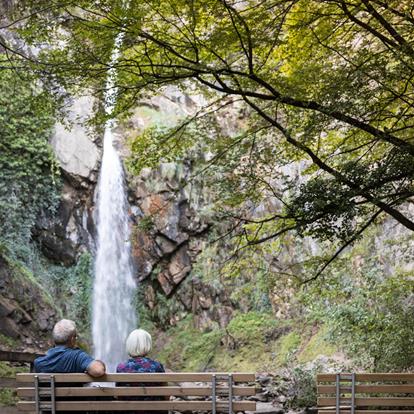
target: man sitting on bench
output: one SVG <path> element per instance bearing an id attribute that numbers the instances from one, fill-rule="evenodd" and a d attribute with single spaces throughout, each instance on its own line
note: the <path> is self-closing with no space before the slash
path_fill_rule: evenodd
<path id="1" fill-rule="evenodd" d="M 105 374 L 106 369 L 104 363 L 99 360 L 95 360 L 87 353 L 76 347 L 76 342 L 77 338 L 75 321 L 63 319 L 55 324 L 52 335 L 55 346 L 47 351 L 46 355 L 35 359 L 34 364 L 35 373 L 87 373 L 93 377 L 99 377 Z"/>

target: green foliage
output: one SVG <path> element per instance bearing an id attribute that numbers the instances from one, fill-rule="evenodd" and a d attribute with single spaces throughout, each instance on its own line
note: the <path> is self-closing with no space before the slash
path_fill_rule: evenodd
<path id="1" fill-rule="evenodd" d="M 228 325 L 227 328 L 228 333 L 235 339 L 238 344 L 250 343 L 256 341 L 260 342 L 265 341 L 266 336 L 269 336 L 278 325 L 276 319 L 270 314 L 254 312 L 249 312 L 247 313 L 236 313 Z"/>
<path id="2" fill-rule="evenodd" d="M 56 301 L 63 313 L 64 317 L 75 320 L 77 325 L 78 331 L 83 340 L 90 341 L 90 331 L 92 299 L 93 269 L 93 261 L 92 256 L 88 253 L 83 253 L 78 259 L 76 265 L 66 268 L 61 266 L 53 265 L 41 258 L 39 259 L 36 276 L 41 282 L 44 287 L 56 298 Z"/>
<path id="3" fill-rule="evenodd" d="M 414 362 L 414 324 L 413 320 L 414 310 L 414 289 L 410 275 L 402 275 L 384 280 L 378 280 L 378 276 L 374 277 L 367 275 L 365 286 L 353 286 L 352 297 L 345 302 L 329 308 L 331 336 L 332 340 L 340 340 L 348 354 L 367 369 L 372 369 L 378 371 L 403 370 L 413 366 Z"/>
<path id="4" fill-rule="evenodd" d="M 329 341 L 327 329 L 323 326 L 312 336 L 309 341 L 304 344 L 303 348 L 297 356 L 297 362 L 302 363 L 310 362 L 314 360 L 320 355 L 328 357 L 332 356 L 337 350 L 337 344 Z"/>
<path id="5" fill-rule="evenodd" d="M 152 216 L 144 216 L 138 221 L 137 228 L 142 231 L 147 232 L 151 231 L 154 227 L 154 220 Z"/>
<path id="6" fill-rule="evenodd" d="M 12 365 L 11 363 L 0 361 L 0 377 L 5 378 L 14 378 L 17 373 L 25 372 L 29 371 L 27 367 L 19 366 Z M 0 391 L 0 410 L 2 406 L 14 406 L 17 401 L 16 391 L 13 389 L 2 388 Z"/>
<path id="7" fill-rule="evenodd" d="M 342 348 L 345 352 L 358 366 L 368 370 L 405 370 L 414 364 L 413 344 L 414 340 L 413 307 L 414 288 L 412 281 L 412 273 L 402 269 L 411 263 L 413 253 L 408 246 L 412 245 L 412 236 L 407 239 L 402 235 L 400 241 L 394 240 L 390 245 L 377 228 L 369 233 L 339 260 L 328 269 L 326 277 L 302 288 L 302 301 L 315 321 L 324 322 L 327 328 L 326 336 L 334 345 Z M 375 240 L 381 240 L 382 249 L 377 250 Z M 401 254 L 401 243 L 406 243 L 407 249 Z M 388 268 L 391 263 L 396 267 Z"/>
<path id="8" fill-rule="evenodd" d="M 378 214 L 391 216 L 412 231 L 414 224 L 401 205 L 413 197 L 413 71 L 411 63 L 413 58 L 411 4 L 409 0 L 380 2 L 361 1 L 301 0 L 267 2 L 166 0 L 130 1 L 127 9 L 122 1 L 79 1 L 68 14 L 64 4 L 47 13 L 37 13 L 48 2 L 23 0 L 15 10 L 29 16 L 19 33 L 30 43 L 51 41 L 38 57 L 52 69 L 50 75 L 65 86 L 96 88 L 99 97 L 107 76 L 109 58 L 116 35 L 121 29 L 125 34 L 120 61 L 116 65 L 120 87 L 117 111 L 125 110 L 149 94 L 163 92 L 164 85 L 172 85 L 192 93 L 203 93 L 209 103 L 204 109 L 218 115 L 204 117 L 201 109 L 194 120 L 184 119 L 179 126 L 152 127 L 131 140 L 130 173 L 137 174 L 145 167 L 156 167 L 160 162 L 181 161 L 191 154 L 209 154 L 194 171 L 214 190 L 213 200 L 220 229 L 235 237 L 222 245 L 234 254 L 236 264 L 227 262 L 223 269 L 212 268 L 205 277 L 232 288 L 232 298 L 244 309 L 266 310 L 276 305 L 277 287 L 285 280 L 300 281 L 314 275 L 346 243 L 357 242 L 362 254 L 354 250 L 335 262 L 313 286 L 302 287 L 304 305 L 313 319 L 327 324 L 332 334 L 351 355 L 355 355 L 363 366 L 377 369 L 406 368 L 413 364 L 411 301 L 412 289 L 409 276 L 395 269 L 395 276 L 386 272 L 385 259 L 373 254 L 374 239 L 359 239 L 369 223 L 374 222 Z M 236 319 L 232 326 L 243 347 L 239 352 L 252 353 L 249 346 L 253 331 L 266 332 L 257 315 L 241 319 L 251 330 L 245 335 Z M 153 320 L 165 323 L 171 314 L 182 311 L 178 305 L 159 296 Z M 230 102 L 239 110 L 236 133 L 225 132 L 221 125 L 227 121 Z M 322 240 L 316 253 L 305 250 L 306 235 Z M 293 336 L 286 340 L 285 349 L 294 350 L 300 340 Z M 257 248 L 258 244 L 270 240 L 268 248 Z M 295 230 L 304 240 L 291 240 Z M 397 263 L 399 256 L 393 256 L 388 262 Z M 11 190 L 6 201 L 13 200 L 14 194 Z M 226 220 L 238 225 L 225 227 Z M 217 90 L 225 95 L 223 99 L 215 94 Z"/>
<path id="9" fill-rule="evenodd" d="M 12 378 L 18 373 L 27 371 L 27 368 L 23 366 L 16 366 L 11 364 L 11 363 L 4 361 L 0 361 L 0 377 Z"/>
<path id="10" fill-rule="evenodd" d="M 277 363 L 283 366 L 293 361 L 294 357 L 300 346 L 301 341 L 301 337 L 298 333 L 293 331 L 281 337 L 276 344 L 275 349 Z"/>
<path id="11" fill-rule="evenodd" d="M 127 162 L 128 169 L 133 174 L 138 175 L 143 167 L 155 168 L 162 162 L 176 161 L 186 153 L 193 143 L 189 137 L 188 133 L 184 135 L 184 131 L 178 131 L 174 128 L 169 128 L 157 126 L 146 129 L 142 134 L 137 136 L 130 142 L 131 156 Z"/>
<path id="12" fill-rule="evenodd" d="M 52 308 L 56 308 L 55 303 L 47 288 L 41 284 L 38 278 L 34 274 L 36 268 L 38 267 L 33 263 L 33 259 L 37 264 L 37 251 L 34 246 L 29 244 L 19 245 L 22 249 L 18 252 L 24 251 L 28 252 L 29 257 L 25 257 L 24 262 L 16 257 L 14 248 L 15 244 L 0 242 L 0 252 L 10 268 L 17 285 L 28 287 L 28 285 L 34 285 L 39 291 L 44 301 L 49 304 Z M 24 288 L 22 292 L 19 295 L 19 302 L 28 305 L 33 301 L 33 299 L 30 293 L 30 289 Z"/>
<path id="13" fill-rule="evenodd" d="M 178 323 L 178 325 L 167 332 L 167 343 L 161 350 L 157 356 L 165 364 L 167 368 L 174 370 L 179 370 L 183 369 L 191 372 L 203 371 L 210 366 L 218 350 L 223 332 L 219 330 L 203 333 L 194 327 L 192 318 L 189 317 Z"/>
<path id="14" fill-rule="evenodd" d="M 275 277 L 270 270 L 269 262 L 266 261 L 263 249 L 270 251 L 274 254 L 279 250 L 278 240 L 266 245 L 266 248 L 262 247 L 252 248 L 244 251 L 244 254 L 239 254 L 231 261 L 225 261 L 234 246 L 228 243 L 221 245 L 218 243 L 212 243 L 206 246 L 198 256 L 192 270 L 192 275 L 201 279 L 206 283 L 211 285 L 218 289 L 227 289 L 231 294 L 231 300 L 242 310 L 251 310 L 261 313 L 270 313 L 272 309 L 270 297 L 276 284 Z M 211 231 L 210 238 L 213 239 L 218 236 Z"/>
<path id="15" fill-rule="evenodd" d="M 13 270 L 13 277 L 20 280 L 23 285 L 27 281 L 38 286 L 45 301 L 57 309 L 63 317 L 75 320 L 82 340 L 90 341 L 91 302 L 93 277 L 93 257 L 88 253 L 81 254 L 74 266 L 66 267 L 53 264 L 46 260 L 38 250 L 37 246 L 33 244 L 23 244 L 13 243 L 6 246 L 0 244 L 0 250 Z M 23 295 L 18 300 L 32 300 Z M 18 257 L 23 253 L 24 257 Z"/>
<path id="16" fill-rule="evenodd" d="M 93 257 L 88 253 L 83 253 L 79 258 L 76 264 L 69 274 L 65 281 L 66 287 L 71 296 L 68 302 L 67 312 L 71 319 L 74 319 L 77 323 L 79 332 L 83 333 L 87 337 L 89 337 L 91 325 L 92 307 L 93 269 Z"/>
<path id="17" fill-rule="evenodd" d="M 12 338 L 6 336 L 2 334 L 0 334 L 0 346 L 2 346 L 8 348 L 12 348 L 16 346 L 17 345 L 17 341 Z"/>
<path id="18" fill-rule="evenodd" d="M 299 365 L 285 373 L 289 380 L 287 396 L 288 396 L 289 407 L 294 408 L 309 407 L 313 407 L 317 405 L 317 394 L 315 376 L 321 370 L 317 367 L 312 369 L 306 369 Z"/>
<path id="19" fill-rule="evenodd" d="M 15 405 L 17 401 L 18 400 L 14 390 L 10 389 L 3 388 L 1 389 L 0 390 L 0 409 L 2 405 L 3 406 L 9 407 Z"/>
<path id="20" fill-rule="evenodd" d="M 171 320 L 183 320 L 188 314 L 183 305 L 174 295 L 167 297 L 162 291 L 155 291 L 155 301 L 156 306 L 152 309 L 145 309 L 144 313 L 145 319 L 150 320 L 159 327 L 166 329 L 170 326 Z M 187 279 L 180 285 L 180 289 L 186 290 L 191 282 Z M 156 268 L 152 273 L 152 277 L 155 279 L 158 272 Z M 141 290 L 138 294 L 138 299 L 143 294 Z"/>
<path id="21" fill-rule="evenodd" d="M 53 211 L 57 205 L 59 181 L 57 164 L 48 141 L 50 137 L 54 120 L 53 116 L 54 110 L 49 96 L 39 88 L 30 83 L 30 79 L 26 79 L 10 69 L 3 69 L 0 73 L 0 124 L 2 125 L 0 133 L 0 232 L 3 240 L 14 241 L 19 239 L 25 242 L 29 242 L 31 230 L 36 220 L 42 212 Z"/>

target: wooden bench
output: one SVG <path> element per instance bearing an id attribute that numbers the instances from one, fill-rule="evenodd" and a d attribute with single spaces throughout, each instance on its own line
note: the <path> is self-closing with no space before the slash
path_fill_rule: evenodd
<path id="1" fill-rule="evenodd" d="M 255 381 L 255 373 L 155 373 L 135 374 L 123 373 L 121 374 L 108 374 L 97 379 L 85 374 L 17 374 L 17 394 L 20 400 L 17 405 L 20 412 L 40 413 L 44 411 L 56 412 L 73 411 L 148 411 L 171 410 L 183 412 L 188 411 L 210 411 L 214 414 L 220 412 L 256 411 L 256 402 L 248 401 L 242 398 L 255 395 L 255 386 L 246 385 Z M 156 397 L 160 399 L 155 401 L 136 400 L 136 397 Z M 128 383 L 133 386 L 122 386 L 122 383 Z"/>
<path id="2" fill-rule="evenodd" d="M 317 374 L 317 381 L 318 409 L 318 414 L 414 414 L 414 373 L 342 373 L 340 374 Z"/>

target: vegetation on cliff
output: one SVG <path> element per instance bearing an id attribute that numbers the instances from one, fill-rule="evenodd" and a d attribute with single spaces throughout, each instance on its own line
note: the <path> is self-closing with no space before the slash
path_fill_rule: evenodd
<path id="1" fill-rule="evenodd" d="M 0 69 L 0 122 L 1 126 L 0 137 L 0 233 L 1 240 L 14 244 L 14 252 L 21 245 L 27 244 L 31 238 L 31 232 L 36 221 L 42 213 L 56 208 L 59 195 L 59 169 L 49 142 L 54 122 L 54 108 L 50 97 L 47 92 L 34 84 L 33 78 L 25 78 L 19 74 L 10 66 Z M 0 59 L 5 60 L 7 55 L 0 55 Z"/>

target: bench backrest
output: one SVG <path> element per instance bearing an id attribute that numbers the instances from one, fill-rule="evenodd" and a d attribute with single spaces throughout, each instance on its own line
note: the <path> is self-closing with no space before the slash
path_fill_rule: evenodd
<path id="1" fill-rule="evenodd" d="M 249 386 L 245 383 L 255 381 L 255 373 L 151 373 L 135 374 L 123 373 L 121 374 L 108 374 L 97 379 L 85 374 L 17 374 L 17 394 L 20 399 L 17 406 L 20 412 L 65 411 L 156 411 L 161 410 L 226 412 L 231 413 L 239 411 L 254 411 L 256 406 L 255 401 L 246 401 L 243 397 L 255 395 L 255 386 Z M 154 397 L 155 401 L 141 400 L 137 401 L 137 397 Z M 75 399 L 81 397 L 81 402 Z M 173 400 L 169 397 L 178 397 Z"/>
<path id="2" fill-rule="evenodd" d="M 359 373 L 353 374 L 349 373 L 333 374 L 317 374 L 318 414 L 414 414 L 414 373 Z"/>

